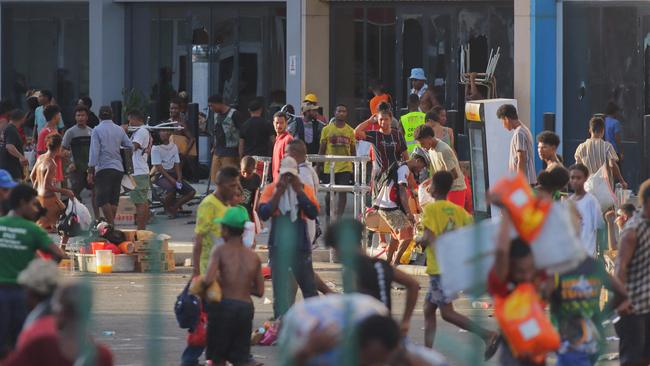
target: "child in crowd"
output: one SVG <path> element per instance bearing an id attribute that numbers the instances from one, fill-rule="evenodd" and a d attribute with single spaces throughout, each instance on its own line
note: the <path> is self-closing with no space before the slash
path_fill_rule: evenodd
<path id="1" fill-rule="evenodd" d="M 585 190 L 584 186 L 586 181 L 589 176 L 589 169 L 584 165 L 579 163 L 569 167 L 570 177 L 570 185 L 574 192 L 569 198 L 575 205 L 581 222 L 580 236 L 581 242 L 590 256 L 595 257 L 597 254 L 597 230 L 603 227 L 604 223 L 600 205 L 596 198 L 590 193 Z"/>
<path id="2" fill-rule="evenodd" d="M 426 272 L 429 276 L 429 289 L 426 296 L 424 308 L 425 324 L 425 346 L 432 349 L 436 330 L 436 312 L 439 308 L 443 319 L 465 330 L 473 332 L 482 338 L 486 345 L 484 356 L 487 361 L 496 353 L 500 343 L 500 338 L 497 333 L 483 328 L 469 319 L 455 311 L 452 298 L 443 293 L 440 277 L 440 271 L 433 246 L 437 237 L 441 235 L 472 223 L 472 217 L 461 207 L 447 200 L 447 196 L 452 186 L 454 179 L 451 173 L 447 171 L 438 171 L 433 176 L 431 180 L 430 192 L 435 201 L 426 205 L 423 209 L 422 224 L 424 228 L 424 234 L 420 243 L 426 245 L 427 268 Z"/>
<path id="3" fill-rule="evenodd" d="M 254 210 L 256 210 L 258 201 L 258 193 L 261 183 L 261 177 L 255 172 L 256 166 L 256 161 L 250 156 L 244 156 L 241 161 L 240 166 L 240 181 L 242 189 L 242 200 L 241 205 L 247 209 L 250 220 L 254 220 Z"/>
<path id="4" fill-rule="evenodd" d="M 226 361 L 236 365 L 245 365 L 250 363 L 250 338 L 254 313 L 254 308 L 250 295 L 261 297 L 264 293 L 264 281 L 261 270 L 261 261 L 256 253 L 243 245 L 242 236 L 245 224 L 249 221 L 246 209 L 240 205 L 228 209 L 222 218 L 215 219 L 215 223 L 221 224 L 222 235 L 225 240 L 224 244 L 213 249 L 203 283 L 204 288 L 208 288 L 215 280 L 221 286 L 222 298 L 218 303 L 206 302 L 206 308 L 208 315 L 206 358 L 212 361 L 214 365 L 224 365 Z"/>

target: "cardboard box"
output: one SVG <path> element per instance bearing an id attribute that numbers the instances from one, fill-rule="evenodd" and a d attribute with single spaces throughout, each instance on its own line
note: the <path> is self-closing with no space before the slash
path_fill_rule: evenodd
<path id="1" fill-rule="evenodd" d="M 129 213 L 119 213 L 119 211 L 116 215 L 114 222 L 116 226 L 125 225 L 135 225 L 135 214 Z"/>
<path id="2" fill-rule="evenodd" d="M 131 214 L 135 215 L 136 211 L 136 207 L 135 205 L 130 198 L 130 197 L 125 196 L 121 196 L 119 200 L 118 208 L 117 210 L 117 214 Z"/>
<path id="3" fill-rule="evenodd" d="M 136 272 L 166 272 L 170 271 L 168 262 L 158 262 L 144 261 L 142 262 L 136 262 Z"/>
<path id="4" fill-rule="evenodd" d="M 127 241 L 135 242 L 137 239 L 137 234 L 138 230 L 130 229 L 123 229 L 119 230 L 121 231 L 125 234 L 126 240 Z"/>
<path id="5" fill-rule="evenodd" d="M 138 240 L 133 242 L 135 247 L 135 252 L 148 252 L 150 251 L 165 252 L 169 251 L 169 244 L 168 240 L 163 240 L 158 244 L 154 241 L 148 241 Z"/>

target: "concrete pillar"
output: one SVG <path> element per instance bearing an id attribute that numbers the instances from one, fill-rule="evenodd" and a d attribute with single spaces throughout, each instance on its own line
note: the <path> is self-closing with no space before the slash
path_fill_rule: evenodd
<path id="1" fill-rule="evenodd" d="M 547 112 L 557 113 L 557 102 L 556 98 L 557 76 L 557 15 L 556 0 L 518 0 L 514 2 L 515 36 L 515 97 L 518 102 L 518 109 L 521 120 L 529 126 L 534 136 L 543 130 L 543 114 Z M 541 163 L 536 156 L 537 169 L 541 169 Z"/>
<path id="2" fill-rule="evenodd" d="M 302 74 L 302 81 L 301 88 L 303 95 L 307 93 L 312 93 L 316 94 L 326 116 L 330 115 L 329 94 L 329 90 L 330 80 L 329 76 L 330 64 L 329 54 L 330 42 L 330 32 L 329 19 L 330 7 L 328 3 L 318 0 L 305 0 L 305 6 L 302 19 L 303 23 Z"/>
<path id="3" fill-rule="evenodd" d="M 286 103 L 294 105 L 298 113 L 302 99 L 302 82 L 303 32 L 303 21 L 302 17 L 304 4 L 304 0 L 292 0 L 286 2 L 286 14 L 287 18 L 286 35 L 287 68 L 286 73 Z"/>
<path id="4" fill-rule="evenodd" d="M 89 91 L 95 105 L 109 105 L 112 100 L 122 100 L 122 91 L 125 80 L 125 37 L 124 33 L 125 25 L 125 10 L 124 5 L 116 3 L 112 0 L 91 0 L 89 4 L 89 39 L 91 43 L 89 59 Z"/>

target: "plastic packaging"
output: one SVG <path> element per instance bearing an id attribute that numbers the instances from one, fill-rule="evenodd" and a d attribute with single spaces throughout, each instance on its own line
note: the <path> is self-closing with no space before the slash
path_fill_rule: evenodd
<path id="1" fill-rule="evenodd" d="M 243 238 L 243 242 L 246 247 L 250 248 L 253 246 L 255 239 L 255 230 L 256 232 L 255 224 L 252 222 L 246 222 L 244 228 Z"/>

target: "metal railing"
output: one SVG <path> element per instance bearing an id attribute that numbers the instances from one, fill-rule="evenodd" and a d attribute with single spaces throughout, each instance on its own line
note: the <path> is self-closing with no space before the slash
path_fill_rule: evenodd
<path id="1" fill-rule="evenodd" d="M 307 155 L 307 161 L 311 163 L 324 163 L 349 162 L 353 163 L 353 185 L 339 185 L 335 184 L 335 173 L 334 169 L 330 169 L 330 176 L 329 183 L 325 184 L 319 184 L 318 191 L 333 193 L 353 193 L 353 213 L 354 217 L 363 220 L 363 214 L 366 208 L 365 194 L 370 193 L 370 187 L 367 181 L 367 164 L 371 159 L 365 155 L 360 157 L 354 156 L 316 155 L 317 154 Z M 253 156 L 256 161 L 263 162 L 262 188 L 266 183 L 270 173 L 271 157 Z M 330 217 L 335 217 L 335 210 L 336 204 L 334 194 L 330 194 Z"/>

